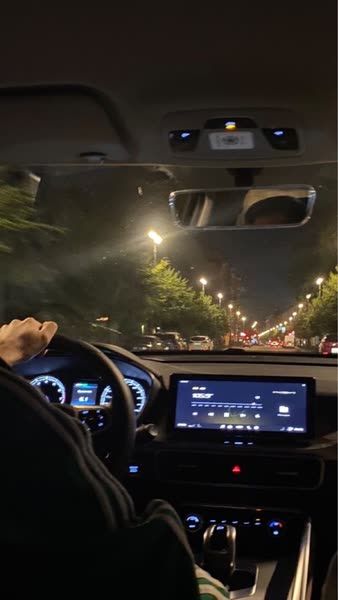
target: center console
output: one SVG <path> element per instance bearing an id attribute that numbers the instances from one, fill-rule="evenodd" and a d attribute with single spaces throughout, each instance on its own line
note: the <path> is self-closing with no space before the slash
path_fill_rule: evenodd
<path id="1" fill-rule="evenodd" d="M 155 441 L 138 453 L 130 471 L 131 478 L 154 483 L 162 496 L 170 499 L 181 517 L 197 562 L 229 586 L 232 598 L 246 598 L 282 600 L 305 600 L 310 568 L 312 526 L 308 515 L 300 510 L 269 507 L 269 497 L 280 498 L 279 507 L 287 506 L 283 501 L 283 494 L 313 492 L 320 487 L 324 476 L 324 463 L 317 455 L 308 450 L 312 442 L 314 430 L 313 405 L 315 394 L 315 382 L 312 378 L 254 377 L 179 374 L 172 377 L 170 387 L 170 408 L 167 421 Z M 251 498 L 255 496 L 264 500 L 259 506 L 253 504 Z M 228 502 L 236 496 L 237 503 Z"/>
<path id="2" fill-rule="evenodd" d="M 290 599 L 304 599 L 310 570 L 311 524 L 300 513 L 265 509 L 242 508 L 225 506 L 192 505 L 182 507 L 180 513 L 197 563 L 202 565 L 213 575 L 229 586 L 232 598 L 244 598 L 251 597 L 256 599 L 271 598 Z M 221 539 L 229 528 L 235 530 L 235 540 L 231 541 L 231 548 L 226 541 L 222 544 Z M 208 543 L 211 534 L 214 538 L 214 551 L 210 554 Z M 235 556 L 233 569 L 229 572 L 229 558 Z"/>

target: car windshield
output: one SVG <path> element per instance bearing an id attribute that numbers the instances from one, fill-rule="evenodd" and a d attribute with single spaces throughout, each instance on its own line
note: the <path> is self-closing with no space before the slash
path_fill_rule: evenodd
<path id="1" fill-rule="evenodd" d="M 32 315 L 39 319 L 52 319 L 58 322 L 60 332 L 90 341 L 112 343 L 131 349 L 139 336 L 159 334 L 163 339 L 174 339 L 177 347 L 162 350 L 188 352 L 188 340 L 203 340 L 205 335 L 213 341 L 214 352 L 240 346 L 245 351 L 318 352 L 320 342 L 327 333 L 336 331 L 337 307 L 336 299 L 337 281 L 336 256 L 337 251 L 336 172 L 334 164 L 261 169 L 255 178 L 255 185 L 306 184 L 315 187 L 317 197 L 312 219 L 302 227 L 283 229 L 212 231 L 190 231 L 178 227 L 169 215 L 168 198 L 171 191 L 180 189 L 234 187 L 233 175 L 225 169 L 158 166 L 35 168 L 27 166 L 25 173 L 4 166 L 1 171 L 0 198 L 1 322 Z M 271 349 L 272 342 L 278 342 L 278 348 Z"/>

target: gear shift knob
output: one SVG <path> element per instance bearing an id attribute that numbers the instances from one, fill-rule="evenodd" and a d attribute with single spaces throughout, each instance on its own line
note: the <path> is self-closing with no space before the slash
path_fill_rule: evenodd
<path id="1" fill-rule="evenodd" d="M 236 546 L 236 530 L 234 526 L 219 524 L 209 525 L 205 532 L 203 540 L 204 560 L 204 568 L 212 575 L 224 583 L 228 583 L 230 578 L 233 573 L 235 568 Z"/>

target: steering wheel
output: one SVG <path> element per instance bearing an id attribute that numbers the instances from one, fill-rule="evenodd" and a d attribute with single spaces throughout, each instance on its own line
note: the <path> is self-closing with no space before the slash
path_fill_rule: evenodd
<path id="1" fill-rule="evenodd" d="M 118 368 L 98 348 L 87 342 L 73 339 L 63 335 L 56 335 L 51 342 L 47 352 L 54 352 L 74 355 L 88 365 L 104 381 L 105 385 L 110 385 L 113 392 L 113 400 L 109 405 L 84 407 L 85 410 L 79 409 L 74 409 L 68 405 L 60 405 L 68 412 L 72 412 L 73 416 L 78 417 L 92 430 L 94 447 L 97 453 L 102 457 L 109 454 L 109 461 L 111 469 L 114 475 L 118 475 L 126 471 L 133 448 L 136 428 L 136 423 L 133 398 L 130 390 Z"/>
<path id="2" fill-rule="evenodd" d="M 109 468 L 115 476 L 121 476 L 126 472 L 134 443 L 136 427 L 133 398 L 131 392 L 118 368 L 106 356 L 103 352 L 89 343 L 72 339 L 62 335 L 55 335 L 47 350 L 47 354 L 56 354 L 72 355 L 80 359 L 85 368 L 88 366 L 88 372 L 93 372 L 106 385 L 111 387 L 113 400 L 109 404 L 101 406 L 87 406 L 76 408 L 68 404 L 53 405 L 74 417 L 78 418 L 88 427 L 92 434 L 92 442 L 96 453 L 102 458 L 109 456 Z M 0 368 L 0 386 L 5 391 L 9 391 L 8 385 L 12 386 L 11 391 L 14 395 L 21 398 L 29 396 L 31 399 L 38 394 L 41 402 L 41 392 L 26 380 L 11 372 Z"/>

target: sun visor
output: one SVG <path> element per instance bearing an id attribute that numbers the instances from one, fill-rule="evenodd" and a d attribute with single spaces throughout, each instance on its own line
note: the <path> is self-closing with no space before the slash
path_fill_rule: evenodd
<path id="1" fill-rule="evenodd" d="M 97 164 L 106 162 L 127 161 L 129 157 L 127 136 L 111 105 L 106 105 L 103 98 L 87 88 L 19 88 L 0 91 L 0 164 L 24 164 L 37 165 L 60 164 Z"/>

